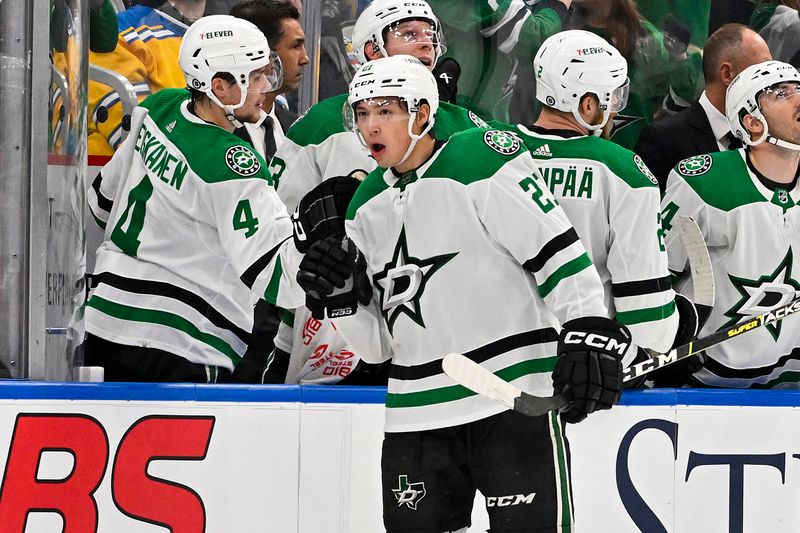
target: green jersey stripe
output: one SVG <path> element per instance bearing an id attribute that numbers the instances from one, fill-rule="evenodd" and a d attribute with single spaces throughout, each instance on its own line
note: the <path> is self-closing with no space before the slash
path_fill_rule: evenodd
<path id="1" fill-rule="evenodd" d="M 236 365 L 241 358 L 233 348 L 221 338 L 200 330 L 184 317 L 166 311 L 147 309 L 143 309 L 121 304 L 107 300 L 94 294 L 86 304 L 105 314 L 118 319 L 162 325 L 178 330 L 226 355 Z"/>
<path id="2" fill-rule="evenodd" d="M 660 320 L 664 319 L 672 315 L 676 310 L 674 300 L 663 305 L 655 307 L 630 311 L 620 311 L 616 313 L 616 320 L 621 323 L 626 325 L 630 325 Z"/>
<path id="3" fill-rule="evenodd" d="M 280 285 L 280 280 L 282 276 L 282 268 L 280 254 L 276 258 L 275 266 L 270 280 L 265 290 L 264 299 L 274 305 L 277 301 L 277 298 Z"/>
<path id="4" fill-rule="evenodd" d="M 570 533 L 572 529 L 569 471 L 566 456 L 566 447 L 563 436 L 558 414 L 552 410 L 549 414 L 553 432 L 553 436 L 557 461 L 557 474 L 559 477 L 559 498 L 561 503 L 560 507 L 561 511 L 560 524 L 563 526 L 562 533 Z"/>
<path id="5" fill-rule="evenodd" d="M 286 325 L 290 327 L 294 327 L 295 316 L 294 312 L 286 310 L 287 311 L 284 311 L 281 318 L 281 322 Z"/>
<path id="6" fill-rule="evenodd" d="M 406 393 L 387 393 L 386 408 L 418 407 L 448 402 L 462 399 L 477 394 L 472 391 L 460 385 L 443 387 L 422 391 Z M 551 372 L 555 368 L 556 356 L 538 359 L 521 361 L 494 373 L 508 382 L 530 374 Z"/>
<path id="7" fill-rule="evenodd" d="M 105 230 L 106 228 L 106 223 L 99 219 L 91 209 L 89 209 L 89 211 L 94 219 L 95 221 L 101 229 Z"/>
<path id="8" fill-rule="evenodd" d="M 546 298 L 562 280 L 578 273 L 592 265 L 592 263 L 587 253 L 584 253 L 561 266 L 546 279 L 538 288 L 541 297 Z"/>

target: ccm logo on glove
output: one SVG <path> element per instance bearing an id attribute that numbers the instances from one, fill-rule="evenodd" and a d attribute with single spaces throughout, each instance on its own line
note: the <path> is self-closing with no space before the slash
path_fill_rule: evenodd
<path id="1" fill-rule="evenodd" d="M 629 346 L 628 342 L 620 342 L 616 339 L 595 333 L 589 333 L 581 331 L 570 331 L 565 336 L 563 340 L 564 344 L 584 344 L 591 347 L 617 353 L 621 356 L 625 354 Z"/>

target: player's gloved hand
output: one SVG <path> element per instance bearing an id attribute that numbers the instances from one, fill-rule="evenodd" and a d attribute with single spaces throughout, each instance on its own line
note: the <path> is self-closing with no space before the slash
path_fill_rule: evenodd
<path id="1" fill-rule="evenodd" d="M 326 309 L 330 318 L 349 315 L 355 313 L 358 303 L 368 304 L 372 296 L 372 290 L 367 271 L 366 262 L 362 254 L 351 240 L 347 238 L 342 240 L 335 236 L 329 236 L 311 244 L 299 266 L 297 281 L 306 293 L 306 306 L 311 310 L 313 318 L 324 319 Z"/>
<path id="2" fill-rule="evenodd" d="M 455 103 L 458 89 L 457 84 L 461 74 L 461 67 L 455 59 L 447 57 L 439 60 L 432 73 L 436 79 L 440 101 Z"/>
<path id="3" fill-rule="evenodd" d="M 564 323 L 558 342 L 558 360 L 552 375 L 555 394 L 565 391 L 571 395 L 571 404 L 562 414 L 562 418 L 569 423 L 576 423 L 583 420 L 594 411 L 608 409 L 619 402 L 623 383 L 622 358 L 630 346 L 631 336 L 626 327 L 610 319 L 601 317 L 585 317 Z"/>
<path id="4" fill-rule="evenodd" d="M 691 376 L 705 366 L 705 356 L 703 352 L 683 359 L 650 373 L 647 377 L 653 381 L 654 387 L 671 388 L 676 388 L 684 386 Z M 686 344 L 697 336 L 699 330 L 702 325 L 698 316 L 698 311 L 693 302 L 683 295 L 676 292 L 675 301 L 679 319 L 678 329 L 672 348 Z"/>
<path id="5" fill-rule="evenodd" d="M 325 180 L 310 191 L 302 198 L 292 216 L 294 230 L 293 235 L 296 248 L 302 253 L 306 252 L 311 244 L 325 237 L 332 235 L 343 237 L 345 233 L 344 222 L 348 206 L 360 183 L 359 179 L 349 176 L 336 176 Z"/>

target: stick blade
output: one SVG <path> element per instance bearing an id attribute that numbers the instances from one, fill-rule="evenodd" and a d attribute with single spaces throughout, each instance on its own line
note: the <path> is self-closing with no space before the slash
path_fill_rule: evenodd
<path id="1" fill-rule="evenodd" d="M 489 370 L 461 354 L 452 353 L 445 356 L 442 361 L 443 371 L 450 377 L 463 386 L 481 395 L 492 399 L 519 413 L 529 416 L 542 416 L 550 411 L 560 409 L 569 403 L 567 395 L 563 394 L 546 397 L 535 396 L 524 392 L 519 388 L 497 376 Z"/>
<path id="2" fill-rule="evenodd" d="M 474 392 L 499 402 L 511 409 L 515 408 L 515 401 L 523 394 L 520 389 L 500 378 L 487 369 L 459 353 L 450 353 L 443 358 L 442 365 L 444 372 L 455 381 Z"/>
<path id="3" fill-rule="evenodd" d="M 715 288 L 712 263 L 702 232 L 694 219 L 688 216 L 681 216 L 676 223 L 681 240 L 686 250 L 691 272 L 693 300 L 698 307 L 702 306 L 703 310 L 713 308 L 715 299 Z"/>

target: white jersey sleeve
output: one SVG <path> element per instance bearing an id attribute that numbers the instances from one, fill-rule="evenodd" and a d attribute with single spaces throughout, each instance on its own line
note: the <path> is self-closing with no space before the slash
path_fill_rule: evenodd
<path id="1" fill-rule="evenodd" d="M 607 316 L 600 278 L 568 218 L 547 188 L 528 154 L 523 154 L 508 164 L 505 172 L 498 174 L 492 179 L 485 194 L 475 198 L 479 216 L 489 233 L 523 266 L 534 276 L 540 295 L 562 323 L 583 316 Z"/>

